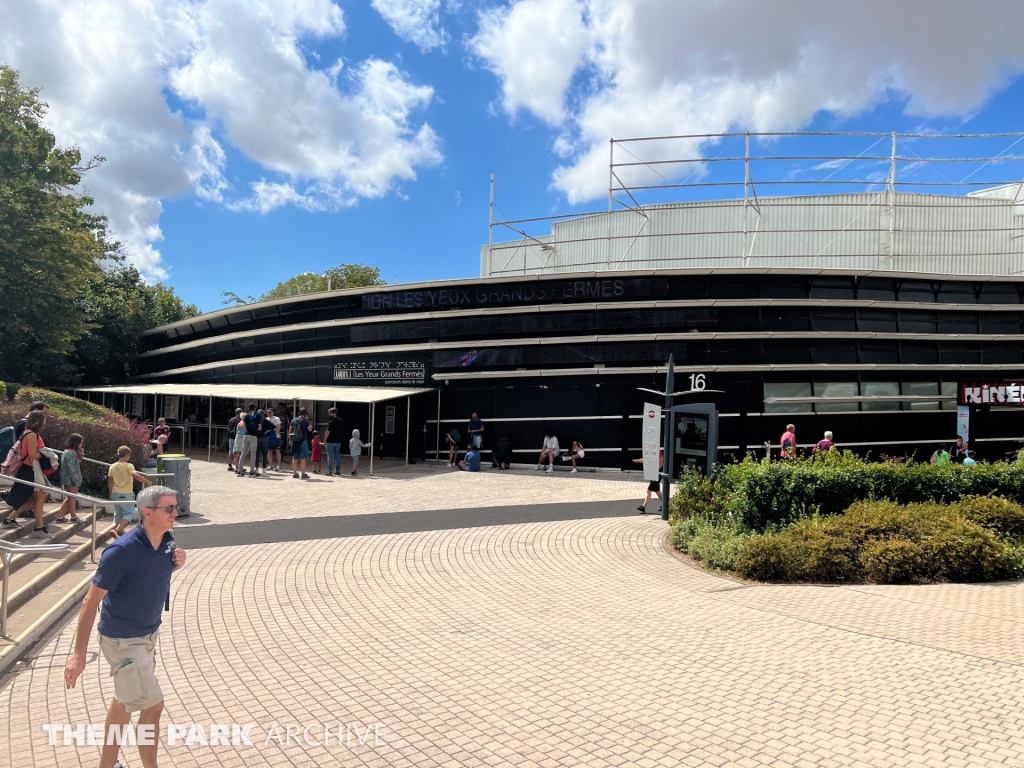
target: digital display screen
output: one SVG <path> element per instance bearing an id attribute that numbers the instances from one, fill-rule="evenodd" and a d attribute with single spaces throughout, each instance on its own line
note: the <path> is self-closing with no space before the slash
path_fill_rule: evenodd
<path id="1" fill-rule="evenodd" d="M 676 412 L 674 416 L 673 434 L 674 446 L 675 477 L 684 466 L 695 466 L 706 467 L 708 455 L 708 418 L 707 414 Z"/>

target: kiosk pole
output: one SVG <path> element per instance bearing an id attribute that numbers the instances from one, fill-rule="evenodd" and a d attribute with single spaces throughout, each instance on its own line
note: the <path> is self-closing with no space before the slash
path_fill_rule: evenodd
<path id="1" fill-rule="evenodd" d="M 674 389 L 674 356 L 670 354 L 667 371 L 665 405 L 663 411 L 664 416 L 663 439 L 664 464 L 661 478 L 662 492 L 662 519 L 667 521 L 669 517 L 669 503 L 671 486 L 672 458 L 671 446 L 672 434 L 672 410 L 674 399 L 673 395 Z"/>

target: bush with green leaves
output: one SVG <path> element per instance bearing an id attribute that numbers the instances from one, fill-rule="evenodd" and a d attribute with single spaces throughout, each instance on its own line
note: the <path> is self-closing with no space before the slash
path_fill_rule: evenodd
<path id="1" fill-rule="evenodd" d="M 674 547 L 713 569 L 735 570 L 736 560 L 743 548 L 743 543 L 750 535 L 728 521 L 704 516 L 678 518 L 671 530 L 671 542 Z"/>
<path id="2" fill-rule="evenodd" d="M 127 445 L 132 451 L 132 462 L 137 466 L 141 465 L 144 449 L 144 441 L 148 440 L 149 430 L 145 424 L 136 424 L 112 410 L 65 395 L 41 389 L 22 388 L 14 403 L 0 403 L 0 428 L 13 425 L 24 416 L 32 402 L 46 402 L 49 406 L 49 416 L 41 434 L 46 445 L 57 450 L 63 449 L 69 436 L 75 432 L 84 436 L 86 456 L 107 463 L 116 462 L 118 446 Z M 106 468 L 83 461 L 83 493 L 106 497 Z"/>
<path id="3" fill-rule="evenodd" d="M 754 531 L 772 530 L 811 515 L 829 516 L 839 514 L 858 501 L 873 499 L 890 499 L 901 504 L 928 502 L 953 502 L 969 496 L 999 496 L 1013 502 L 1024 502 L 1024 462 L 984 462 L 969 466 L 955 464 L 935 465 L 913 462 L 872 462 L 848 452 L 830 451 L 809 459 L 790 461 L 756 461 L 748 456 L 743 462 L 719 465 L 712 479 L 681 477 L 669 509 L 678 514 L 711 509 L 716 515 L 728 513 L 745 528 Z"/>
<path id="4" fill-rule="evenodd" d="M 14 400 L 14 404 L 19 404 L 26 412 L 32 403 L 39 402 L 46 403 L 52 415 L 74 419 L 91 423 L 108 423 L 117 424 L 126 421 L 124 417 L 112 410 L 96 404 L 61 393 L 41 388 L 29 387 L 22 387 L 18 392 Z"/>
<path id="5" fill-rule="evenodd" d="M 771 581 L 900 583 L 930 581 L 972 582 L 1024 577 L 1024 549 L 1012 539 L 1004 537 L 996 527 L 988 527 L 972 518 L 989 509 L 987 519 L 1016 520 L 1016 515 L 1024 516 L 1024 508 L 1005 500 L 980 500 L 972 497 L 963 504 L 946 505 L 930 502 L 902 505 L 889 501 L 857 502 L 841 515 L 804 517 L 779 530 L 747 537 L 734 561 L 736 572 L 748 578 Z"/>

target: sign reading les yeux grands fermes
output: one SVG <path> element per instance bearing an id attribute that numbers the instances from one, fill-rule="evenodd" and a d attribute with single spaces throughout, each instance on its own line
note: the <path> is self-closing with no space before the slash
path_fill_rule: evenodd
<path id="1" fill-rule="evenodd" d="M 511 305 L 529 303 L 546 303 L 628 299 L 632 297 L 655 297 L 667 295 L 668 287 L 666 278 L 628 278 L 624 279 L 590 279 L 559 281 L 540 281 L 521 284 L 457 287 L 367 294 L 362 296 L 362 309 L 370 311 Z"/>

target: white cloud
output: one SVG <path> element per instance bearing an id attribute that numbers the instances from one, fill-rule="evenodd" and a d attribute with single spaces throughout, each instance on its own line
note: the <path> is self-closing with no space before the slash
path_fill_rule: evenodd
<path id="1" fill-rule="evenodd" d="M 288 203 L 312 210 L 330 210 L 354 203 L 358 197 L 387 195 L 396 180 L 413 180 L 417 168 L 437 164 L 441 158 L 438 138 L 429 125 L 413 123 L 413 113 L 433 100 L 432 88 L 412 84 L 391 64 L 371 58 L 346 68 L 340 60 L 321 71 L 302 54 L 307 43 L 345 34 L 343 11 L 331 0 L 61 0 L 0 0 L 0 60 L 21 70 L 23 86 L 41 86 L 51 111 L 47 121 L 61 144 L 80 145 L 84 155 L 103 154 L 109 161 L 86 176 L 86 186 L 134 263 L 150 278 L 166 278 L 158 248 L 163 200 L 188 194 L 230 208 L 265 212 Z M 270 173 L 284 177 L 252 184 L 252 199 L 233 196 L 227 173 L 229 145 Z M 168 92 L 190 105 L 188 115 L 168 104 Z"/>
<path id="2" fill-rule="evenodd" d="M 554 173 L 554 185 L 574 202 L 595 198 L 607 191 L 608 139 L 650 135 L 720 132 L 739 127 L 761 130 L 799 129 L 821 110 L 849 117 L 895 95 L 907 99 L 907 112 L 923 116 L 971 114 L 1014 74 L 1024 71 L 1024 52 L 1018 33 L 1024 26 L 1024 5 L 1017 0 L 937 4 L 923 0 L 863 0 L 825 4 L 811 0 L 732 0 L 728 2 L 686 2 L 676 0 L 519 0 L 480 15 L 480 27 L 469 46 L 500 79 L 503 107 L 511 114 L 522 108 L 562 130 L 553 149 L 569 161 Z"/>
<path id="3" fill-rule="evenodd" d="M 445 46 L 448 40 L 448 33 L 441 27 L 439 14 L 440 0 L 372 0 L 372 6 L 387 22 L 401 39 L 415 44 L 423 51 Z"/>

